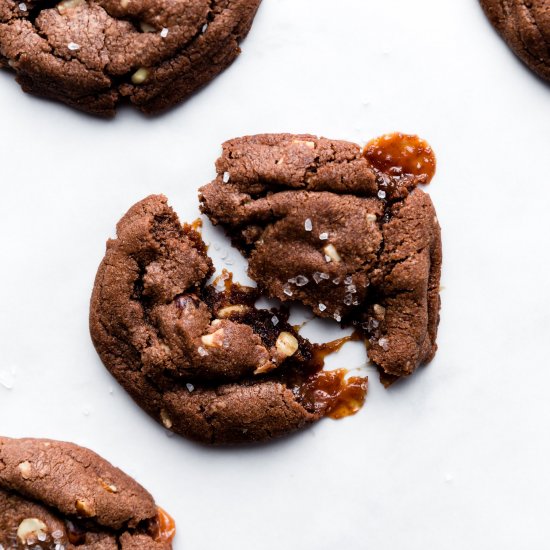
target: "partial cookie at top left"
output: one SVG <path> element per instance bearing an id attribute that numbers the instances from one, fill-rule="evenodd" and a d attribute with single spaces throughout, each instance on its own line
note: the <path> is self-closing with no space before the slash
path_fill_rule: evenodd
<path id="1" fill-rule="evenodd" d="M 39 0 L 0 0 L 0 65 L 14 70 L 24 91 L 61 102 L 94 115 L 113 116 L 120 101 L 126 98 L 144 113 L 157 113 L 179 103 L 230 65 L 240 52 L 239 42 L 247 35 L 261 0 L 63 0 L 56 5 Z"/>

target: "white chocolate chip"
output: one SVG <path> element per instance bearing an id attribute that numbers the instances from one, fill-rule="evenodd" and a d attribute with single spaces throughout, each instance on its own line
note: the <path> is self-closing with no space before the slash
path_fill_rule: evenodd
<path id="1" fill-rule="evenodd" d="M 31 476 L 31 470 L 32 472 L 31 464 L 27 461 L 23 461 L 25 462 L 21 462 L 18 466 L 18 468 L 23 479 L 29 479 Z"/>
<path id="2" fill-rule="evenodd" d="M 336 248 L 331 244 L 327 244 L 323 249 L 325 255 L 329 257 L 331 261 L 337 262 L 341 262 L 341 257 L 338 252 Z"/>
<path id="3" fill-rule="evenodd" d="M 173 425 L 172 421 L 165 410 L 161 409 L 160 413 L 160 417 L 163 425 L 168 429 L 170 429 Z"/>
<path id="4" fill-rule="evenodd" d="M 132 75 L 131 80 L 133 84 L 137 85 L 141 84 L 146 81 L 149 76 L 149 72 L 148 70 L 144 68 L 140 68 Z"/>
<path id="5" fill-rule="evenodd" d="M 297 351 L 299 346 L 298 341 L 295 336 L 288 332 L 281 332 L 278 337 L 276 343 L 276 348 L 283 356 L 290 357 Z"/>
<path id="6" fill-rule="evenodd" d="M 208 347 L 221 347 L 224 335 L 224 330 L 222 328 L 217 330 L 213 333 L 201 336 L 201 340 L 204 345 Z"/>
<path id="7" fill-rule="evenodd" d="M 31 538 L 37 539 L 40 537 L 45 537 L 47 534 L 47 528 L 46 524 L 39 519 L 35 518 L 27 518 L 22 521 L 19 525 L 17 532 L 17 536 L 22 543 L 26 544 L 28 539 Z"/>
<path id="8" fill-rule="evenodd" d="M 124 9 L 125 9 L 129 6 L 130 0 L 121 0 L 120 3 L 121 7 Z"/>
<path id="9" fill-rule="evenodd" d="M 77 499 L 75 503 L 75 507 L 77 512 L 80 516 L 87 517 L 91 517 L 95 516 L 95 511 L 92 504 L 87 501 L 83 499 Z"/>
<path id="10" fill-rule="evenodd" d="M 64 0 L 58 4 L 57 7 L 59 13 L 62 14 L 73 8 L 77 7 L 82 4 L 83 4 L 85 0 Z"/>
<path id="11" fill-rule="evenodd" d="M 313 149 L 315 148 L 315 144 L 313 141 L 297 140 L 293 140 L 292 143 L 295 144 L 305 145 L 307 147 L 311 149 Z"/>
<path id="12" fill-rule="evenodd" d="M 255 369 L 254 373 L 255 375 L 262 374 L 269 372 L 277 367 L 277 365 L 270 361 L 268 362 L 267 362 L 261 366 Z"/>
<path id="13" fill-rule="evenodd" d="M 149 33 L 156 32 L 156 28 L 151 25 L 143 21 L 141 22 L 140 23 L 140 27 L 142 31 L 142 32 Z"/>
<path id="14" fill-rule="evenodd" d="M 249 308 L 243 305 L 230 305 L 232 306 L 227 306 L 219 310 L 217 314 L 219 318 L 226 318 L 233 314 L 241 314 L 247 312 Z"/>
<path id="15" fill-rule="evenodd" d="M 384 319 L 385 317 L 386 309 L 382 306 L 378 304 L 375 304 L 373 307 L 374 312 L 377 317 L 381 319 Z"/>

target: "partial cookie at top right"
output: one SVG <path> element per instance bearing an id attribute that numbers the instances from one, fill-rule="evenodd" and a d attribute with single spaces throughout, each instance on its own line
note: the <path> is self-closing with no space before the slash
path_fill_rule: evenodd
<path id="1" fill-rule="evenodd" d="M 256 281 L 261 292 L 283 301 L 298 301 L 311 308 L 317 316 L 332 318 L 345 325 L 354 324 L 365 337 L 369 357 L 380 369 L 382 381 L 387 385 L 398 378 L 410 375 L 418 366 L 431 360 L 435 353 L 440 304 L 439 290 L 442 256 L 440 228 L 430 196 L 416 186 L 420 183 L 428 183 L 435 170 L 435 157 L 427 143 L 413 136 L 393 134 L 374 140 L 363 150 L 357 144 L 305 135 L 265 134 L 234 139 L 224 143 L 222 155 L 216 163 L 217 178 L 200 190 L 201 209 L 214 224 L 220 224 L 249 261 L 248 274 Z"/>
<path id="2" fill-rule="evenodd" d="M 550 81 L 550 2 L 546 0 L 480 0 L 481 5 L 492 24 L 516 55 L 533 71 L 546 80 Z"/>

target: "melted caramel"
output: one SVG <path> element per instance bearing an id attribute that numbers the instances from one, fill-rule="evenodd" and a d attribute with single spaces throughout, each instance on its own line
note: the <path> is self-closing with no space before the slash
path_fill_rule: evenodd
<path id="1" fill-rule="evenodd" d="M 203 226 L 203 222 L 201 218 L 197 218 L 197 219 L 193 221 L 190 225 L 193 230 L 199 233 L 200 233 Z"/>
<path id="2" fill-rule="evenodd" d="M 312 364 L 316 371 L 310 378 L 301 384 L 298 390 L 301 402 L 310 410 L 317 412 L 324 412 L 328 416 L 334 419 L 338 419 L 355 414 L 361 408 L 365 401 L 368 383 L 367 378 L 359 377 L 345 378 L 348 372 L 346 369 L 327 371 L 322 370 L 327 356 L 340 350 L 344 344 L 350 341 L 357 341 L 362 339 L 360 333 L 355 331 L 352 335 L 319 345 L 314 346 Z"/>
<path id="3" fill-rule="evenodd" d="M 161 507 L 157 507 L 158 513 L 157 517 L 158 527 L 158 533 L 155 539 L 159 542 L 171 542 L 176 534 L 176 527 L 174 519 L 165 511 Z"/>
<path id="4" fill-rule="evenodd" d="M 413 176 L 415 183 L 428 184 L 435 174 L 436 164 L 435 155 L 430 145 L 424 140 L 415 135 L 397 133 L 386 134 L 370 141 L 363 150 L 363 155 L 369 162 L 374 169 L 394 177 Z"/>

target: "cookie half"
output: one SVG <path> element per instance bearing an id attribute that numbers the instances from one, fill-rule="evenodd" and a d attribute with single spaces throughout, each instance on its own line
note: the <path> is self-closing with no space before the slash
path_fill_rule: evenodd
<path id="1" fill-rule="evenodd" d="M 544 79 L 550 82 L 550 2 L 546 0 L 480 0 L 481 5 L 490 21 L 495 28 L 518 57 L 534 72 Z"/>
<path id="2" fill-rule="evenodd" d="M 128 549 L 169 550 L 175 530 L 172 520 L 156 505 L 151 495 L 134 480 L 91 451 L 70 443 L 41 439 L 13 439 L 0 437 L 0 544 L 4 549 L 27 548 L 50 550 L 95 549 L 107 550 Z"/>
<path id="3" fill-rule="evenodd" d="M 329 392 L 321 391 L 315 383 L 322 383 L 313 354 L 313 346 L 291 327 L 284 312 L 258 310 L 253 306 L 259 295 L 257 290 L 232 284 L 228 279 L 207 284 L 214 269 L 199 234 L 190 226 L 181 224 L 164 196 L 150 196 L 132 207 L 117 225 L 117 239 L 108 241 L 106 254 L 98 270 L 91 301 L 90 320 L 91 337 L 103 363 L 140 406 L 167 428 L 192 439 L 209 444 L 222 444 L 267 440 L 302 428 L 329 413 L 334 402 Z M 346 387 L 346 381 L 331 390 L 333 398 Z"/>
<path id="4" fill-rule="evenodd" d="M 57 4 L 36 0 L 0 0 L 0 65 L 14 70 L 24 91 L 58 101 L 94 115 L 114 116 L 117 104 L 125 97 L 144 113 L 158 113 L 180 102 L 212 79 L 235 60 L 240 52 L 239 43 L 247 35 L 261 0 L 63 0 Z"/>
<path id="5" fill-rule="evenodd" d="M 214 224 L 220 224 L 249 261 L 248 273 L 263 293 L 283 301 L 297 301 L 310 307 L 317 316 L 332 318 L 344 324 L 355 324 L 366 336 L 369 358 L 380 367 L 386 382 L 411 374 L 418 366 L 432 359 L 435 353 L 440 304 L 439 285 L 442 258 L 440 229 L 430 196 L 415 186 L 426 178 L 402 173 L 395 167 L 387 174 L 378 171 L 366 157 L 357 144 L 305 135 L 275 134 L 252 136 L 230 140 L 224 144 L 222 156 L 217 162 L 217 178 L 200 190 L 201 208 Z"/>

